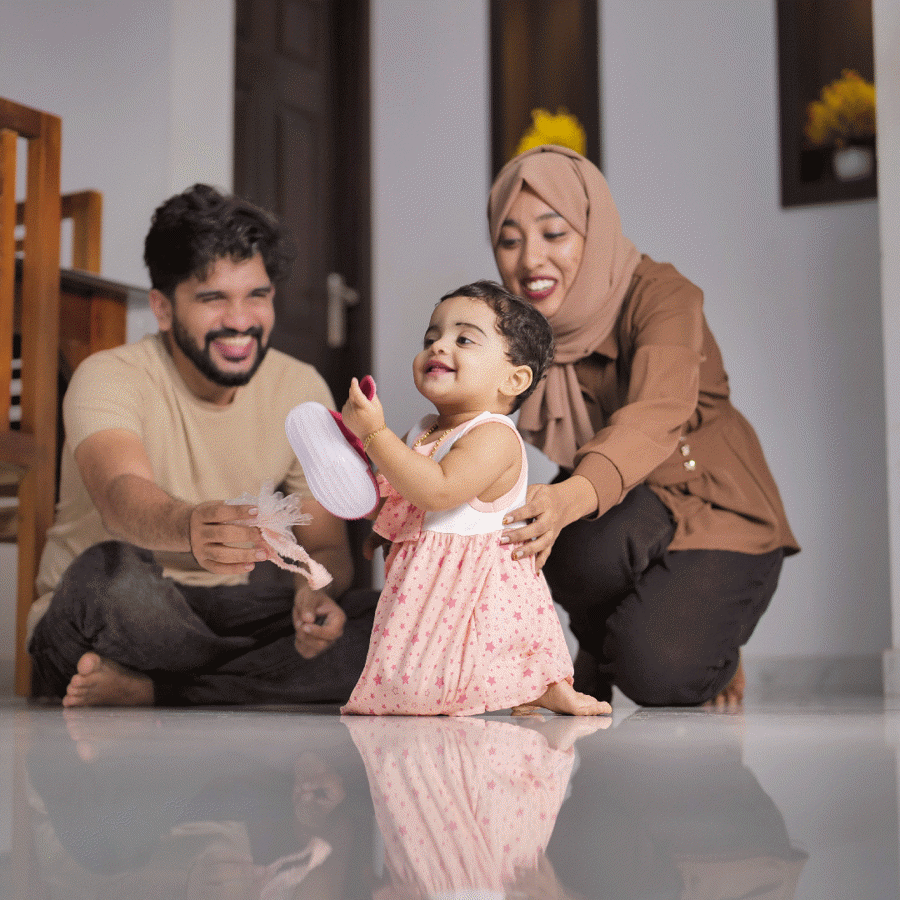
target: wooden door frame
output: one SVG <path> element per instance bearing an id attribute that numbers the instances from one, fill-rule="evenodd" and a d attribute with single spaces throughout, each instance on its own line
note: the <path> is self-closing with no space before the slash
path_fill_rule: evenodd
<path id="1" fill-rule="evenodd" d="M 347 312 L 355 321 L 349 331 L 352 355 L 358 360 L 361 371 L 349 375 L 371 374 L 373 357 L 372 348 L 373 320 L 372 308 L 371 173 L 370 0 L 336 0 L 336 44 L 340 51 L 334 54 L 335 116 L 335 171 L 347 175 L 336 182 L 334 194 L 335 206 L 333 221 L 347 224 L 347 233 L 337 245 L 337 271 L 346 275 L 351 272 L 352 285 L 359 293 L 362 301 Z M 371 527 L 366 520 L 347 522 L 354 564 L 354 587 L 368 588 L 372 583 L 372 563 L 361 555 L 361 546 Z M 344 67 L 339 64 L 342 58 L 355 59 L 356 66 Z M 346 215 L 347 209 L 355 212 L 352 218 Z M 335 397 L 339 407 L 343 398 Z"/>
<path id="2" fill-rule="evenodd" d="M 358 376 L 372 373 L 372 338 L 371 165 L 370 14 L 370 0 L 336 0 L 336 43 L 340 52 L 334 54 L 335 116 L 335 171 L 347 175 L 336 183 L 334 221 L 348 224 L 348 233 L 338 246 L 337 272 L 352 273 L 354 287 L 362 298 L 359 306 L 349 312 L 356 320 L 351 332 L 354 343 L 351 349 L 363 368 Z M 357 61 L 354 67 L 340 66 L 341 57 Z M 346 210 L 353 210 L 355 214 L 352 219 L 344 215 Z"/>
<path id="3" fill-rule="evenodd" d="M 332 114 L 333 135 L 332 162 L 335 174 L 331 218 L 340 233 L 335 243 L 333 266 L 360 295 L 360 303 L 348 309 L 348 345 L 344 352 L 359 370 L 345 373 L 347 388 L 351 377 L 372 373 L 372 327 L 371 177 L 370 172 L 371 120 L 370 59 L 370 0 L 332 0 L 332 22 L 334 29 L 334 51 L 331 55 L 333 95 Z M 354 587 L 370 587 L 372 578 L 372 564 L 362 557 L 361 546 L 370 524 L 364 521 L 347 523 L 353 551 L 355 573 Z M 235 184 L 240 183 L 237 168 L 241 161 L 239 153 L 235 153 Z M 336 390 L 335 399 L 339 409 L 344 399 Z M 238 139 L 236 118 L 234 140 Z"/>
<path id="4" fill-rule="evenodd" d="M 599 41 L 599 12 L 597 0 L 489 0 L 491 120 L 491 164 L 494 177 L 513 156 L 520 138 L 532 124 L 531 111 L 541 107 L 555 114 L 561 107 L 578 118 L 586 133 L 585 156 L 601 169 Z M 580 77 L 571 78 L 570 70 L 578 72 Z M 562 59 L 569 61 L 567 67 L 559 64 Z"/>
<path id="5" fill-rule="evenodd" d="M 333 115 L 334 136 L 333 165 L 336 174 L 332 214 L 334 223 L 340 223 L 341 234 L 335 250 L 334 269 L 346 277 L 349 285 L 360 293 L 360 303 L 348 310 L 351 340 L 347 355 L 356 357 L 360 368 L 359 376 L 370 373 L 372 362 L 372 326 L 371 191 L 370 158 L 371 137 L 370 42 L 370 0 L 333 0 L 336 51 L 331 55 L 334 92 Z M 234 153 L 234 182 L 240 184 L 237 169 L 241 155 Z M 353 66 L 341 65 L 347 59 L 355 61 Z M 236 120 L 233 140 L 238 137 Z"/>

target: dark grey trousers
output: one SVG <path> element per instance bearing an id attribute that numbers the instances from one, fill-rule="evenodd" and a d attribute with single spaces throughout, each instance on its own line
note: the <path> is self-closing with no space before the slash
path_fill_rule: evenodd
<path id="1" fill-rule="evenodd" d="M 82 655 L 88 650 L 153 679 L 157 705 L 188 705 L 342 703 L 348 698 L 364 666 L 378 592 L 350 591 L 339 602 L 348 616 L 343 635 L 329 650 L 307 661 L 295 650 L 292 618 L 293 586 L 282 582 L 207 588 L 184 586 L 164 576 L 152 553 L 125 543 L 112 541 L 94 545 L 74 560 L 64 575 L 46 613 L 37 624 L 28 648 L 32 658 L 32 696 L 61 699 Z"/>
<path id="2" fill-rule="evenodd" d="M 554 598 L 570 615 L 570 626 L 582 649 L 593 657 L 591 672 L 576 664 L 576 686 L 609 700 L 613 684 L 636 703 L 649 706 L 698 705 L 716 696 L 731 681 L 739 662 L 739 648 L 747 642 L 775 592 L 783 560 L 783 549 L 760 555 L 714 550 L 668 551 L 675 529 L 669 510 L 648 487 L 639 484 L 622 501 L 597 520 L 579 520 L 561 531 L 544 569 Z"/>

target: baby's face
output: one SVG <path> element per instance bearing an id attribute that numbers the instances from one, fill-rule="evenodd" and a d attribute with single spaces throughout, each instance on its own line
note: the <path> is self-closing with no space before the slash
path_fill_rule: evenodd
<path id="1" fill-rule="evenodd" d="M 477 298 L 454 296 L 443 301 L 435 308 L 425 335 L 423 350 L 415 356 L 413 367 L 414 380 L 418 390 L 442 411 L 446 407 L 448 414 L 485 411 L 502 412 L 509 408 L 508 398 L 503 399 L 503 388 L 516 368 L 508 359 L 506 341 L 496 328 L 496 314 L 488 304 Z"/>

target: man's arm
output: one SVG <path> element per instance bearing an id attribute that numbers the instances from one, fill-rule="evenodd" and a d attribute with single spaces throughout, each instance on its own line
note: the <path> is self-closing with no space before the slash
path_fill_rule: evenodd
<path id="1" fill-rule="evenodd" d="M 315 560 L 324 566 L 332 576 L 332 581 L 323 589 L 316 591 L 311 589 L 305 578 L 297 575 L 293 618 L 296 632 L 295 646 L 302 657 L 309 659 L 328 649 L 342 635 L 347 616 L 334 600 L 349 589 L 353 576 L 353 566 L 345 524 L 313 499 L 303 504 L 303 512 L 312 515 L 311 524 L 294 527 L 297 540 Z"/>
<path id="2" fill-rule="evenodd" d="M 255 514 L 253 508 L 214 501 L 194 506 L 170 495 L 155 483 L 151 465 L 142 442 L 134 432 L 126 429 L 107 429 L 92 434 L 79 444 L 74 455 L 85 485 L 106 529 L 117 538 L 149 550 L 192 552 L 200 565 L 209 571 L 219 573 L 242 573 L 250 571 L 256 562 L 267 558 L 258 529 L 230 523 Z"/>

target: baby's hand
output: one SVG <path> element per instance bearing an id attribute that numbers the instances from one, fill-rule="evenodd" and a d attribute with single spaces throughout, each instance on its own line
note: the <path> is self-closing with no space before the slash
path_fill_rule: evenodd
<path id="1" fill-rule="evenodd" d="M 342 419 L 345 425 L 361 439 L 382 427 L 385 423 L 383 408 L 376 394 L 370 401 L 361 390 L 357 379 L 353 378 L 351 382 L 349 397 L 342 410 Z"/>

